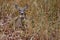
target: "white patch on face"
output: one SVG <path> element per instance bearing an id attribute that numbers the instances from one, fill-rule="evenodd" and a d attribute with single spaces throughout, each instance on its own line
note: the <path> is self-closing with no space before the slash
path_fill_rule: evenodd
<path id="1" fill-rule="evenodd" d="M 24 15 L 20 15 L 20 17 L 26 17 Z"/>
<path id="2" fill-rule="evenodd" d="M 25 12 L 20 12 L 23 13 Z"/>
<path id="3" fill-rule="evenodd" d="M 24 11 L 22 10 L 19 12 L 24 13 Z"/>

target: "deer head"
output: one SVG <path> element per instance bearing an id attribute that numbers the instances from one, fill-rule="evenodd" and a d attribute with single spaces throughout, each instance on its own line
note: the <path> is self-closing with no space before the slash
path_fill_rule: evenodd
<path id="1" fill-rule="evenodd" d="M 25 11 L 28 7 L 28 5 L 24 6 L 23 8 L 18 6 L 19 5 L 15 5 L 15 7 L 19 12 L 20 13 L 24 13 Z"/>

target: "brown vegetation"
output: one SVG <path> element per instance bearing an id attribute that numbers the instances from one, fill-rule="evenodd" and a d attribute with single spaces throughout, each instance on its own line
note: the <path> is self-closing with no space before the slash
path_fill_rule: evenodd
<path id="1" fill-rule="evenodd" d="M 60 40 L 60 1 L 58 0 L 0 0 L 0 40 Z M 19 11 L 15 8 L 15 5 L 18 5 L 20 7 L 25 7 L 23 6 L 28 5 L 28 7 L 25 11 L 26 15 L 25 21 L 24 19 L 22 23 L 21 22 Z M 24 24 L 24 26 L 21 26 L 21 24 Z"/>

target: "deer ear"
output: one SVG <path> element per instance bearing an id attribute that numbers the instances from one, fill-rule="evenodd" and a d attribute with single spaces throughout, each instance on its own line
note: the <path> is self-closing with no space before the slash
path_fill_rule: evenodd
<path id="1" fill-rule="evenodd" d="M 15 5 L 15 8 L 18 8 L 18 5 Z"/>
<path id="2" fill-rule="evenodd" d="M 21 8 L 17 5 L 15 5 L 15 8 L 19 10 Z"/>
<path id="3" fill-rule="evenodd" d="M 24 8 L 25 9 L 29 8 L 28 7 L 27 3 Z"/>

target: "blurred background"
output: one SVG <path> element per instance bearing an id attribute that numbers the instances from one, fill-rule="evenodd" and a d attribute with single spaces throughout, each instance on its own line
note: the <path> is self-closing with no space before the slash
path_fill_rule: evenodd
<path id="1" fill-rule="evenodd" d="M 0 40 L 60 40 L 60 0 L 0 0 Z M 19 16 L 20 16 L 19 12 L 15 7 L 15 5 L 18 5 L 18 7 L 22 7 L 22 8 L 27 5 L 29 7 L 24 11 L 26 15 L 25 17 L 26 17 L 24 21 L 21 23 L 21 20 Z M 24 27 L 20 25 L 23 24 L 24 24 Z"/>

